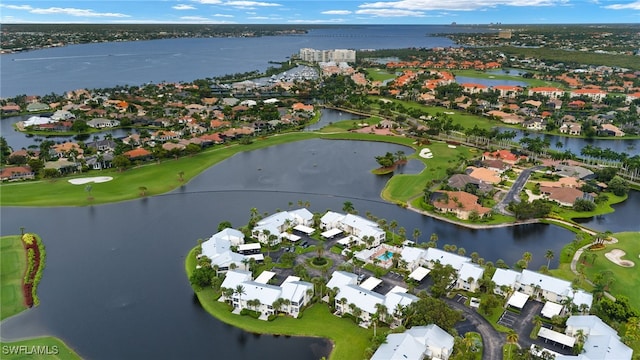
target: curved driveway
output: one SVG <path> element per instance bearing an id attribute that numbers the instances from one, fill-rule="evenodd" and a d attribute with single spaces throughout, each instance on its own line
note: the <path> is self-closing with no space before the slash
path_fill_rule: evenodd
<path id="1" fill-rule="evenodd" d="M 514 215 L 505 209 L 512 201 L 520 202 L 518 195 L 525 185 L 532 172 L 543 169 L 546 167 L 539 165 L 523 170 L 518 177 L 503 199 L 494 206 L 494 209 L 501 214 L 508 215 Z"/>
<path id="2" fill-rule="evenodd" d="M 475 327 L 482 337 L 483 345 L 483 353 L 482 360 L 489 360 L 502 359 L 502 346 L 505 342 L 504 335 L 495 330 L 482 316 L 472 309 L 451 299 L 445 298 L 441 298 L 452 308 L 462 311 L 464 315 Z"/>

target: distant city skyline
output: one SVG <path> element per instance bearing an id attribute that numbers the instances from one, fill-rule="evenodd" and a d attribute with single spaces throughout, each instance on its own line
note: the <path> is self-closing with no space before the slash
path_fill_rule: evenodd
<path id="1" fill-rule="evenodd" d="M 462 24 L 543 24 L 640 23 L 640 1 L 620 0 L 427 0 L 365 1 L 274 0 L 260 1 L 236 0 L 148 0 L 94 1 L 2 0 L 0 7 L 0 22 L 4 24 L 13 23 L 181 23 L 208 24 L 449 24 L 453 23 Z"/>

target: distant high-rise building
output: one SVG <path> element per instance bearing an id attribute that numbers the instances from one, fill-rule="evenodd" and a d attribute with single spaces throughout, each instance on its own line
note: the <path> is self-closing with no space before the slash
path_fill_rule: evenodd
<path id="1" fill-rule="evenodd" d="M 314 62 L 356 62 L 356 54 L 355 50 L 342 49 L 324 50 L 319 50 L 308 48 L 301 48 L 300 51 L 300 56 L 301 60 L 305 61 Z"/>

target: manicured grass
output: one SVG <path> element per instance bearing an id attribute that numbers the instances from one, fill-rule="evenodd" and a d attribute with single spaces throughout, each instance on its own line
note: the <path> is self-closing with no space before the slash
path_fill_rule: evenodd
<path id="1" fill-rule="evenodd" d="M 615 194 L 609 192 L 605 192 L 608 197 L 608 201 L 598 204 L 595 210 L 590 212 L 579 212 L 574 210 L 570 208 L 566 208 L 558 206 L 554 206 L 552 213 L 553 214 L 571 222 L 576 218 L 584 218 L 610 213 L 615 211 L 611 205 L 619 203 L 625 201 L 629 195 L 620 196 L 616 196 Z"/>
<path id="2" fill-rule="evenodd" d="M 81 357 L 71 349 L 61 340 L 53 337 L 42 337 L 12 342 L 4 342 L 0 343 L 3 351 L 2 356 L 2 360 L 54 360 L 58 359 L 63 360 L 68 360 L 81 359 Z M 15 347 L 26 346 L 26 348 L 17 348 Z M 15 353 L 8 354 L 13 351 Z M 36 354 L 40 352 L 43 354 Z"/>
<path id="3" fill-rule="evenodd" d="M 20 235 L 12 235 L 0 237 L 0 263 L 1 267 L 0 282 L 1 286 L 0 293 L 1 304 L 0 315 L 0 319 L 4 319 L 20 312 L 26 309 L 25 301 L 22 286 L 25 271 L 27 266 L 26 259 L 26 253 Z"/>
<path id="4" fill-rule="evenodd" d="M 0 236 L 0 257 L 1 271 L 0 276 L 1 320 L 26 310 L 25 301 L 22 288 L 22 284 L 27 265 L 26 253 L 20 235 Z M 65 345 L 61 340 L 51 337 L 44 337 L 11 342 L 1 342 L 2 352 L 1 359 L 80 359 L 78 355 Z M 35 351 L 43 351 L 46 355 L 36 355 Z M 17 348 L 13 346 L 27 346 L 27 348 Z M 34 346 L 40 346 L 43 348 L 31 348 Z"/>
<path id="5" fill-rule="evenodd" d="M 629 298 L 629 303 L 640 311 L 640 291 L 637 290 L 640 283 L 640 232 L 624 232 L 615 234 L 612 236 L 618 239 L 618 243 L 607 245 L 604 250 L 593 251 L 596 255 L 595 261 L 591 265 L 591 260 L 587 258 L 585 269 L 585 273 L 587 278 L 593 281 L 600 272 L 611 271 L 615 280 L 611 285 L 609 292 L 615 296 L 622 295 Z M 622 259 L 629 260 L 635 263 L 635 267 L 622 267 L 615 264 L 606 258 L 605 254 L 614 249 L 621 249 L 627 253 Z"/>
<path id="6" fill-rule="evenodd" d="M 453 70 L 454 75 L 459 76 L 477 78 L 481 79 L 502 80 L 508 80 L 524 82 L 528 84 L 527 86 L 535 87 L 539 87 L 544 86 L 553 87 L 564 88 L 563 84 L 559 82 L 554 82 L 546 81 L 538 79 L 524 78 L 520 76 L 516 75 L 504 74 L 494 74 L 492 73 L 470 69 L 468 70 Z"/>
<path id="7" fill-rule="evenodd" d="M 451 118 L 454 124 L 459 124 L 466 128 L 472 128 L 476 126 L 479 128 L 489 130 L 496 126 L 504 126 L 505 124 L 499 121 L 492 120 L 488 118 L 467 113 L 463 111 L 434 106 L 427 106 L 419 103 L 394 99 L 390 99 L 382 97 L 371 96 L 371 98 L 375 104 L 378 100 L 383 99 L 390 100 L 396 103 L 402 104 L 406 109 L 418 109 L 426 112 L 435 117 L 436 113 L 445 114 Z"/>
<path id="8" fill-rule="evenodd" d="M 361 127 L 357 124 L 362 124 L 366 123 L 370 125 L 375 125 L 380 124 L 381 118 L 377 117 L 369 117 L 371 118 L 352 120 L 345 120 L 337 122 L 332 123 L 319 130 L 318 132 L 323 133 L 346 132 L 350 130 L 357 129 Z"/>
<path id="9" fill-rule="evenodd" d="M 349 319 L 336 317 L 330 313 L 327 304 L 315 304 L 305 310 L 299 319 L 283 316 L 269 322 L 255 319 L 245 316 L 236 315 L 231 313 L 227 304 L 217 301 L 215 292 L 210 287 L 196 292 L 198 298 L 204 309 L 219 320 L 231 325 L 255 333 L 329 338 L 335 344 L 329 359 L 359 360 L 364 357 L 365 349 L 371 345 L 370 340 L 373 334 L 373 329 L 364 329 L 356 325 Z M 189 253 L 185 262 L 185 268 L 188 278 L 195 267 L 196 262 L 194 248 Z M 378 329 L 378 331 L 386 331 L 386 329 Z"/>
<path id="10" fill-rule="evenodd" d="M 394 175 L 386 185 L 382 192 L 382 196 L 385 200 L 405 203 L 414 197 L 422 194 L 424 189 L 427 185 L 431 185 L 431 180 L 438 180 L 446 178 L 446 168 L 457 167 L 461 158 L 469 159 L 474 155 L 465 147 L 456 147 L 455 149 L 449 148 L 445 143 L 431 143 L 433 144 L 423 146 L 430 149 L 435 157 L 428 159 L 424 159 L 415 154 L 408 157 L 418 159 L 425 164 L 425 169 L 418 174 L 404 174 Z"/>
<path id="11" fill-rule="evenodd" d="M 365 69 L 365 70 L 367 77 L 372 79 L 374 81 L 383 81 L 396 78 L 395 71 L 393 70 L 389 71 L 384 69 L 370 68 Z"/>

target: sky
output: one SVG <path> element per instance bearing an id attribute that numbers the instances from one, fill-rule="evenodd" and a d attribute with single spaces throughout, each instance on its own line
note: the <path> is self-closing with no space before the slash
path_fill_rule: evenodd
<path id="1" fill-rule="evenodd" d="M 515 24 L 600 23 L 640 23 L 640 0 L 400 0 L 396 1 L 322 0 L 274 0 L 258 1 L 236 0 L 85 0 L 60 1 L 47 0 L 0 0 L 0 23 L 190 23 L 213 24 L 449 24 L 488 24 L 492 23 Z"/>

